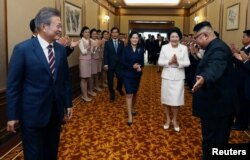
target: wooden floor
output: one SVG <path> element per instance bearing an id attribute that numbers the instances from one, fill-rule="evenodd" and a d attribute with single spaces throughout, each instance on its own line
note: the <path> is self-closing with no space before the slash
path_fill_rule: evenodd
<path id="1" fill-rule="evenodd" d="M 125 98 L 117 94 L 117 98 L 115 102 L 110 102 L 107 88 L 98 93 L 97 97 L 93 97 L 93 101 L 87 103 L 78 98 L 74 99 L 74 106 L 73 110 L 74 114 L 71 120 L 66 124 L 62 128 L 61 138 L 59 150 L 59 160 L 83 160 L 87 159 L 96 160 L 146 160 L 196 160 L 201 159 L 201 132 L 199 119 L 192 116 L 192 96 L 186 89 L 185 96 L 185 105 L 180 108 L 179 117 L 178 117 L 181 129 L 179 133 L 175 132 L 172 127 L 168 130 L 163 130 L 164 118 L 164 111 L 160 101 L 160 76 L 155 66 L 149 65 L 145 67 L 143 75 L 136 105 L 138 113 L 134 118 L 132 127 L 127 126 L 127 116 Z M 249 141 L 249 137 L 243 132 L 232 131 L 230 137 L 230 143 L 245 143 Z M 21 143 L 3 159 L 14 159 L 18 160 L 23 159 Z"/>

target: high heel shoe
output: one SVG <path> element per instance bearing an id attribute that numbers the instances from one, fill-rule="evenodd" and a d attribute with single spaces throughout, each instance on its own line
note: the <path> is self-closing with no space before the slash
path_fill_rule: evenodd
<path id="1" fill-rule="evenodd" d="M 128 118 L 127 125 L 130 126 L 131 126 L 133 122 L 132 115 L 131 118 Z"/>
<path id="2" fill-rule="evenodd" d="M 85 97 L 81 96 L 81 100 L 82 99 L 87 102 L 90 102 L 92 99 L 88 97 Z"/>
<path id="3" fill-rule="evenodd" d="M 170 123 L 165 123 L 163 127 L 164 131 L 165 130 L 169 129 L 170 125 Z"/>
<path id="4" fill-rule="evenodd" d="M 172 119 L 172 123 L 174 127 L 174 129 L 176 132 L 180 132 L 180 127 L 178 125 L 177 127 L 175 123 L 175 126 Z"/>

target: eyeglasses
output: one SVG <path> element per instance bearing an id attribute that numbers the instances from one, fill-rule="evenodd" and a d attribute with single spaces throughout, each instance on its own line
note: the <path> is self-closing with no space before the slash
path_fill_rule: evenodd
<path id="1" fill-rule="evenodd" d="M 196 40 L 202 35 L 206 35 L 204 34 L 206 33 L 202 32 L 192 37 L 195 39 Z"/>
<path id="2" fill-rule="evenodd" d="M 52 23 L 50 24 L 46 24 L 50 27 L 53 26 L 51 27 L 56 27 L 58 29 L 62 29 L 64 27 L 60 24 L 56 24 L 58 25 Z"/>

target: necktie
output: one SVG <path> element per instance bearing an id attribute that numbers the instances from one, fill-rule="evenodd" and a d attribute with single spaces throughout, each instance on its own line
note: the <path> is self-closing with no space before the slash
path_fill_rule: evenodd
<path id="1" fill-rule="evenodd" d="M 114 45 L 116 53 L 117 53 L 118 43 L 117 45 L 117 40 L 114 40 Z"/>
<path id="2" fill-rule="evenodd" d="M 55 67 L 55 57 L 52 49 L 53 47 L 54 46 L 50 45 L 46 48 L 48 48 L 48 52 L 49 64 L 52 75 L 54 75 Z"/>

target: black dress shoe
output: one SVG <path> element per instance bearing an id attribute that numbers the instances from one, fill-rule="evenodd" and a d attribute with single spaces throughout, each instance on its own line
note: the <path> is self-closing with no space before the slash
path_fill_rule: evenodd
<path id="1" fill-rule="evenodd" d="M 132 122 L 127 122 L 127 125 L 130 126 L 134 123 Z"/>
<path id="2" fill-rule="evenodd" d="M 248 131 L 249 130 L 248 126 L 242 126 L 234 124 L 231 128 L 232 130 L 243 131 Z"/>
<path id="3" fill-rule="evenodd" d="M 122 90 L 117 90 L 121 96 L 124 96 L 124 94 Z"/>
<path id="4" fill-rule="evenodd" d="M 115 94 L 111 94 L 110 96 L 110 100 L 113 101 L 115 100 Z"/>
<path id="5" fill-rule="evenodd" d="M 137 114 L 137 112 L 135 111 L 130 112 L 132 113 L 132 116 L 136 116 Z"/>

